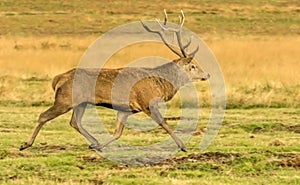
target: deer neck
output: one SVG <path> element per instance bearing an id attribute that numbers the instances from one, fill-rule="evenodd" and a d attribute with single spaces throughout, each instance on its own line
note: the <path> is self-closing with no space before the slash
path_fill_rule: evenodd
<path id="1" fill-rule="evenodd" d="M 179 65 L 174 62 L 169 62 L 169 63 L 159 66 L 155 68 L 154 69 L 157 75 L 169 82 L 176 90 L 180 89 L 183 86 L 190 82 L 190 79 L 186 73 Z"/>

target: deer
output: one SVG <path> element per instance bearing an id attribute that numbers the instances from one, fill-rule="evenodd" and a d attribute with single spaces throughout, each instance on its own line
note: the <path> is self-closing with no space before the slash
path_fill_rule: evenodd
<path id="1" fill-rule="evenodd" d="M 180 149 L 185 152 L 187 151 L 186 147 L 179 137 L 175 135 L 165 119 L 160 112 L 158 104 L 160 99 L 166 102 L 172 99 L 179 89 L 189 83 L 208 80 L 210 77 L 210 73 L 204 71 L 201 67 L 193 58 L 199 49 L 199 46 L 192 52 L 188 54 L 186 50 L 191 43 L 191 39 L 184 45 L 182 39 L 181 32 L 185 18 L 183 11 L 179 17 L 177 28 L 167 27 L 167 14 L 165 9 L 164 12 L 165 16 L 163 25 L 159 20 L 155 20 L 159 26 L 160 30 L 154 30 L 150 28 L 141 20 L 141 24 L 146 31 L 150 33 L 157 34 L 168 48 L 179 57 L 167 63 L 152 68 L 148 67 L 127 67 L 114 69 L 106 68 L 101 69 L 87 68 L 75 68 L 54 77 L 52 83 L 52 87 L 55 92 L 55 99 L 53 105 L 45 111 L 41 113 L 38 119 L 38 123 L 29 139 L 19 147 L 21 151 L 32 146 L 41 128 L 49 121 L 61 115 L 73 110 L 70 122 L 70 126 L 76 130 L 85 138 L 90 142 L 89 148 L 101 152 L 104 147 L 121 137 L 127 118 L 131 115 L 141 112 L 145 113 L 170 135 Z M 116 127 L 112 137 L 101 144 L 82 126 L 81 121 L 88 104 L 109 108 L 117 111 Z M 177 39 L 179 50 L 168 42 L 165 35 L 166 30 L 172 32 Z M 84 86 L 83 88 L 78 88 L 74 99 L 73 87 L 75 76 L 79 76 Z M 130 80 L 136 80 L 135 84 L 131 85 L 128 97 L 122 98 L 122 89 L 128 88 Z M 120 100 L 114 101 L 112 95 L 112 91 L 116 92 Z M 120 86 L 114 87 L 115 79 L 118 79 Z M 92 78 L 96 79 L 96 85 L 91 84 Z M 90 95 L 93 90 L 94 98 Z"/>

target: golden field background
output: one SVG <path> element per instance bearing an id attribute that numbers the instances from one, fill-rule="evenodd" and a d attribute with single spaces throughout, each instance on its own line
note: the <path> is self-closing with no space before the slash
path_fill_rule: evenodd
<path id="1" fill-rule="evenodd" d="M 300 54 L 299 50 L 300 36 L 289 36 L 285 37 L 279 36 L 268 37 L 220 38 L 208 38 L 205 41 L 215 55 L 219 63 L 225 78 L 228 85 L 235 85 L 252 84 L 258 82 L 267 82 L 299 85 L 300 70 L 300 64 L 299 60 Z M 1 51 L 0 60 L 1 70 L 0 68 L 1 77 L 6 75 L 25 78 L 30 76 L 41 77 L 52 77 L 78 65 L 79 61 L 85 50 L 98 37 L 89 37 L 79 38 L 65 37 L 61 38 L 53 37 L 28 37 L 0 38 L 0 47 Z M 120 67 L 128 63 L 137 55 L 142 56 L 150 52 L 159 55 L 168 56 L 175 59 L 178 58 L 164 46 L 154 51 L 151 46 L 135 48 L 138 52 L 129 50 L 122 52 L 109 63 L 108 67 Z"/>
<path id="2" fill-rule="evenodd" d="M 220 0 L 214 1 L 207 0 L 199 1 L 154 1 L 150 4 L 145 1 L 132 2 L 128 1 L 96 1 L 90 0 L 83 3 L 79 1 L 53 1 L 49 2 L 25 0 L 19 1 L 6 1 L 0 4 L 0 58 L 0 102 L 4 103 L 21 102 L 27 104 L 40 104 L 37 102 L 45 102 L 49 105 L 53 100 L 53 94 L 50 84 L 54 76 L 76 66 L 87 47 L 97 38 L 108 30 L 120 25 L 134 21 L 143 20 L 152 20 L 163 16 L 163 6 L 169 13 L 170 22 L 176 22 L 179 10 L 183 9 L 186 16 L 185 26 L 200 36 L 207 44 L 215 55 L 220 65 L 226 82 L 227 98 L 228 107 L 254 107 L 300 107 L 299 79 L 300 59 L 299 47 L 300 41 L 300 20 L 299 16 L 300 8 L 300 2 L 295 0 L 285 1 L 224 1 Z M 112 67 L 124 66 L 137 55 L 144 56 L 150 51 L 160 56 L 165 56 L 173 60 L 177 57 L 161 45 L 157 51 L 150 49 L 159 47 L 148 45 L 128 50 L 120 51 L 107 66 Z M 209 93 L 207 83 L 198 84 L 202 96 L 206 99 Z"/>
<path id="3" fill-rule="evenodd" d="M 299 96 L 300 74 L 299 49 L 300 37 L 284 36 L 267 36 L 263 37 L 247 37 L 207 38 L 205 41 L 217 58 L 225 79 L 229 105 L 238 103 L 253 106 L 271 106 L 275 101 L 276 106 L 282 106 L 280 104 L 287 104 L 284 106 L 299 106 Z M 53 93 L 50 85 L 52 79 L 55 75 L 66 71 L 78 65 L 79 61 L 85 50 L 96 38 L 92 36 L 80 38 L 72 37 L 4 37 L 0 38 L 0 78 L 1 82 L 0 89 L 1 100 L 4 101 L 51 102 L 53 99 Z M 130 50 L 121 51 L 114 57 L 109 62 L 107 67 L 121 67 L 127 64 L 137 56 L 137 49 L 140 56 L 148 56 L 151 45 L 136 47 L 132 53 Z M 177 57 L 162 45 L 158 50 L 151 50 L 151 54 L 155 54 L 159 56 L 164 56 L 175 59 Z M 32 83 L 28 85 L 30 79 L 34 81 L 38 80 L 36 88 Z M 204 96 L 208 96 L 206 92 Z"/>

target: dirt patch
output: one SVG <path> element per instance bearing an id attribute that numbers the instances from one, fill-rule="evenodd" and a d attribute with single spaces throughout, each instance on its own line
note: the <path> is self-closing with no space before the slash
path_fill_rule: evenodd
<path id="1" fill-rule="evenodd" d="M 243 154 L 235 153 L 228 153 L 212 152 L 209 152 L 205 153 L 193 153 L 186 156 L 180 157 L 174 157 L 166 160 L 156 165 L 162 165 L 179 164 L 186 163 L 186 162 L 211 161 L 218 163 L 224 163 L 230 160 L 235 160 L 236 158 L 241 156 Z"/>
<path id="2" fill-rule="evenodd" d="M 192 134 L 193 136 L 202 135 L 204 134 L 205 130 L 204 128 L 199 128 L 195 130 Z"/>
<path id="3" fill-rule="evenodd" d="M 172 121 L 185 120 L 194 120 L 195 118 L 182 117 L 178 116 L 179 117 L 169 117 L 163 118 L 167 121 Z"/>
<path id="4" fill-rule="evenodd" d="M 0 130 L 1 133 L 11 133 L 13 131 L 9 130 Z"/>
<path id="5" fill-rule="evenodd" d="M 292 167 L 296 169 L 299 169 L 300 167 L 300 157 L 285 157 L 287 158 L 279 159 L 269 159 L 268 162 L 278 164 L 283 167 Z"/>
<path id="6" fill-rule="evenodd" d="M 168 121 L 173 121 L 180 120 L 182 118 L 180 117 L 166 117 L 165 120 Z"/>
<path id="7" fill-rule="evenodd" d="M 300 157 L 298 153 L 284 153 L 268 152 L 264 153 L 264 155 L 269 157 L 269 159 L 265 159 L 261 158 L 258 155 L 256 159 L 252 161 L 251 159 L 255 153 L 228 153 L 212 152 L 209 152 L 205 153 L 193 153 L 186 156 L 178 157 L 174 157 L 154 165 L 160 166 L 164 165 L 171 166 L 179 165 L 179 166 L 186 163 L 205 163 L 218 164 L 222 166 L 227 165 L 231 165 L 235 163 L 236 160 L 239 164 L 243 161 L 251 162 L 255 163 L 262 160 L 266 160 L 266 162 L 267 162 L 279 165 L 283 167 L 292 167 L 296 169 L 299 169 L 300 165 Z"/>
<path id="8" fill-rule="evenodd" d="M 66 146 L 58 145 L 49 145 L 46 143 L 38 143 L 40 144 L 39 149 L 45 151 L 59 151 L 66 150 L 67 148 Z"/>
<path id="9" fill-rule="evenodd" d="M 81 156 L 80 159 L 81 159 L 83 163 L 97 162 L 101 162 L 103 159 L 98 155 L 94 155 L 92 156 Z"/>
<path id="10" fill-rule="evenodd" d="M 292 132 L 299 133 L 300 133 L 300 124 L 298 124 L 296 125 L 289 126 L 285 127 L 288 128 L 286 129 Z"/>
<path id="11" fill-rule="evenodd" d="M 285 144 L 281 141 L 277 139 L 269 143 L 269 146 L 285 146 Z"/>
<path id="12" fill-rule="evenodd" d="M 292 125 L 290 125 L 280 124 L 276 130 L 281 131 L 287 131 L 296 133 L 300 133 L 300 124 Z"/>
<path id="13" fill-rule="evenodd" d="M 299 168 L 300 166 L 300 157 L 293 157 L 295 158 L 291 158 L 283 159 L 280 163 L 281 166 L 286 166 L 290 167 Z"/>

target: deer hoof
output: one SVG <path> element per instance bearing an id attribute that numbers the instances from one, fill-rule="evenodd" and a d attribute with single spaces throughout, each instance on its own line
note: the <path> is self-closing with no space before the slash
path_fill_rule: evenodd
<path id="1" fill-rule="evenodd" d="M 30 145 L 26 142 L 20 146 L 19 150 L 21 151 L 31 146 L 32 145 Z"/>
<path id="2" fill-rule="evenodd" d="M 187 152 L 187 149 L 185 148 L 181 148 L 181 151 L 186 152 Z"/>
<path id="3" fill-rule="evenodd" d="M 90 146 L 89 144 L 89 149 L 94 150 L 100 152 L 102 152 L 101 147 L 101 146 L 93 144 L 91 144 Z"/>

